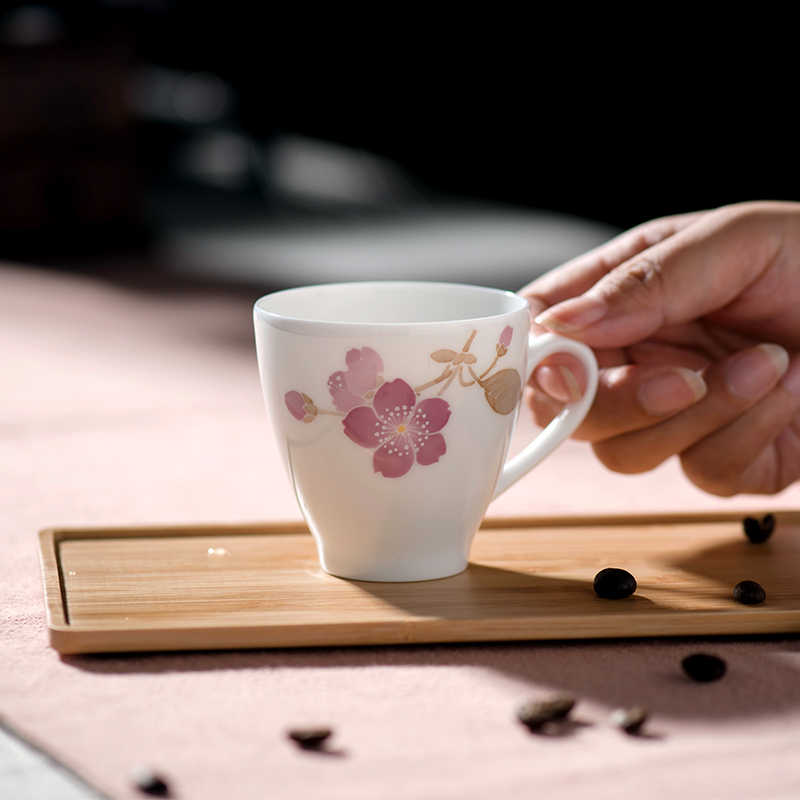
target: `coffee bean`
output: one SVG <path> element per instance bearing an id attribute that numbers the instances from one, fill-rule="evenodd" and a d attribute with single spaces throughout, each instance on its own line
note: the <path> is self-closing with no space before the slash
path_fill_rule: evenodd
<path id="1" fill-rule="evenodd" d="M 682 667 L 689 677 L 698 682 L 708 682 L 717 680 L 723 676 L 726 670 L 726 665 L 723 660 L 715 656 L 706 654 L 698 653 L 684 658 L 682 662 Z"/>
<path id="2" fill-rule="evenodd" d="M 597 573 L 593 582 L 593 586 L 595 593 L 601 597 L 608 599 L 619 599 L 627 597 L 631 595 L 636 591 L 637 585 L 635 578 L 632 574 L 623 569 L 613 568 L 606 568 Z"/>
<path id="3" fill-rule="evenodd" d="M 609 720 L 610 724 L 630 734 L 634 734 L 638 733 L 648 717 L 648 711 L 644 708 L 640 706 L 635 706 L 628 708 L 619 708 L 610 715 Z"/>
<path id="4" fill-rule="evenodd" d="M 138 790 L 146 794 L 154 796 L 165 797 L 169 796 L 169 788 L 167 782 L 150 768 L 145 766 L 137 766 L 132 770 L 131 775 L 132 781 Z"/>
<path id="5" fill-rule="evenodd" d="M 733 592 L 734 598 L 742 604 L 752 605 L 762 603 L 766 598 L 766 593 L 762 586 L 755 581 L 747 580 L 743 580 L 735 586 Z"/>
<path id="6" fill-rule="evenodd" d="M 748 539 L 753 543 L 762 543 L 766 541 L 774 531 L 776 521 L 774 515 L 768 514 L 761 520 L 751 517 L 746 517 L 743 522 L 744 532 Z"/>
<path id="7" fill-rule="evenodd" d="M 287 736 L 295 741 L 302 749 L 312 750 L 319 749 L 323 742 L 331 736 L 332 732 L 330 728 L 322 727 L 316 728 L 297 728 L 289 730 Z"/>
<path id="8" fill-rule="evenodd" d="M 517 710 L 517 716 L 522 723 L 532 730 L 540 728 L 548 722 L 552 722 L 566 718 L 573 708 L 576 702 L 576 697 L 565 695 L 545 700 L 530 701 L 522 706 Z"/>

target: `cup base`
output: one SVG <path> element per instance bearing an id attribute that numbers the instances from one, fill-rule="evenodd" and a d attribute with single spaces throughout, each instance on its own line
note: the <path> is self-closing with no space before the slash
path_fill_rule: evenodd
<path id="1" fill-rule="evenodd" d="M 321 564 L 324 571 L 335 577 L 351 581 L 381 583 L 404 583 L 433 581 L 455 576 L 465 571 L 468 566 L 468 562 L 460 559 L 458 564 L 452 563 L 446 566 L 442 564 L 430 565 L 392 565 L 353 570 L 347 569 L 337 569 L 325 563 Z"/>

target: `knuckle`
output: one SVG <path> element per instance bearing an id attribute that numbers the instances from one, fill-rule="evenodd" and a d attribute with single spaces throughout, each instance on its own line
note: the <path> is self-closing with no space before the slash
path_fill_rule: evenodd
<path id="1" fill-rule="evenodd" d="M 656 298 L 663 296 L 666 289 L 663 265 L 660 259 L 654 256 L 642 256 L 623 271 L 612 275 L 610 280 L 614 290 L 625 297 L 632 303 L 650 309 Z"/>

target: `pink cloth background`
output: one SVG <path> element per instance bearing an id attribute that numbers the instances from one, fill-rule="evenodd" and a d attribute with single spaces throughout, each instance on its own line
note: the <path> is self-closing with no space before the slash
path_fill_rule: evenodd
<path id="1" fill-rule="evenodd" d="M 60 657 L 47 643 L 36 533 L 43 527 L 298 520 L 299 511 L 277 456 L 261 398 L 251 331 L 251 307 L 258 293 L 203 289 L 173 292 L 168 284 L 120 283 L 8 265 L 0 269 L 0 576 L 1 584 L 0 717 L 112 797 L 139 797 L 127 779 L 132 764 L 149 763 L 169 777 L 175 796 L 187 798 L 331 798 L 723 797 L 800 796 L 800 648 L 797 638 L 584 642 L 137 655 L 116 657 Z M 641 477 L 616 476 L 602 469 L 584 445 L 570 443 L 492 505 L 492 516 L 713 509 L 770 510 L 800 507 L 800 486 L 773 498 L 713 498 L 693 489 L 673 462 Z M 561 737 L 532 736 L 513 720 L 517 704 L 559 690 L 581 697 L 572 731 Z M 680 675 L 680 658 L 696 650 L 714 651 L 728 660 L 729 674 L 714 685 L 693 684 Z M 302 721 L 333 725 L 332 754 L 303 753 L 284 738 L 285 729 Z M 626 737 L 607 725 L 608 714 L 617 706 L 637 703 L 653 710 L 647 737 Z M 529 437 L 533 425 L 524 413 L 514 447 Z"/>

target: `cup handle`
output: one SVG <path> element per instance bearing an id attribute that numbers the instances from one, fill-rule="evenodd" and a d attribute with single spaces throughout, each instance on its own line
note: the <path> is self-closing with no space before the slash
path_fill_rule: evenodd
<path id="1" fill-rule="evenodd" d="M 541 462 L 577 429 L 586 416 L 595 398 L 598 380 L 598 368 L 594 354 L 587 345 L 554 334 L 549 333 L 536 337 L 528 335 L 528 361 L 526 383 L 536 367 L 543 359 L 556 353 L 567 353 L 577 358 L 585 370 L 587 381 L 586 390 L 580 400 L 567 404 L 558 416 L 520 453 L 504 465 L 492 499 L 497 497 Z"/>

